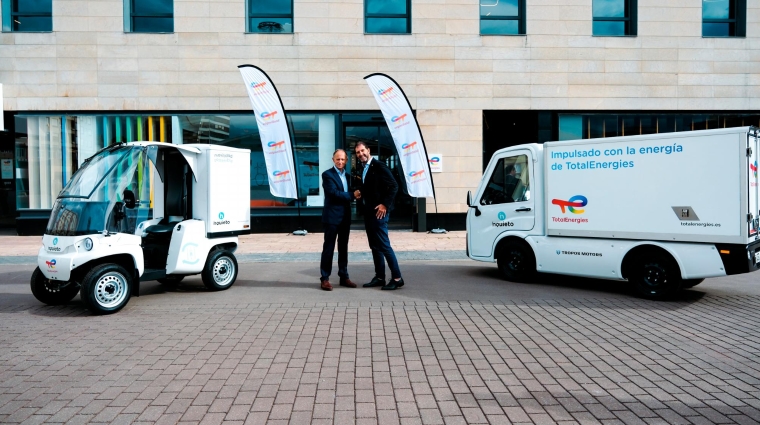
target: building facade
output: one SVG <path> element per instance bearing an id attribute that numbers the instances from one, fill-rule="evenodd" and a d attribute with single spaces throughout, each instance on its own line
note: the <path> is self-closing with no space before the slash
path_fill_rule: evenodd
<path id="1" fill-rule="evenodd" d="M 2 0 L 3 31 L 0 35 L 0 82 L 3 86 L 6 131 L 0 137 L 0 158 L 13 161 L 0 180 L 3 222 L 26 234 L 40 231 L 57 193 L 86 158 L 108 144 L 148 139 L 174 143 L 219 143 L 252 149 L 251 189 L 254 230 L 274 230 L 284 217 L 302 215 L 318 229 L 320 172 L 332 165 L 330 158 L 335 148 L 351 149 L 358 140 L 369 142 L 372 151 L 393 168 L 398 161 L 387 128 L 363 77 L 374 72 L 386 73 L 400 83 L 414 110 L 429 152 L 441 156 L 444 171 L 433 175 L 437 200 L 419 201 L 400 194 L 395 219 L 398 227 L 430 227 L 438 221 L 451 228 L 463 227 L 467 192 L 477 186 L 490 155 L 499 148 L 522 143 L 760 124 L 760 28 L 760 0 L 225 0 Z M 268 195 L 261 142 L 237 65 L 254 64 L 267 72 L 277 87 L 289 117 L 294 140 L 299 181 L 299 200 L 276 199 Z M 419 223 L 417 212 L 427 211 L 427 224 Z"/>

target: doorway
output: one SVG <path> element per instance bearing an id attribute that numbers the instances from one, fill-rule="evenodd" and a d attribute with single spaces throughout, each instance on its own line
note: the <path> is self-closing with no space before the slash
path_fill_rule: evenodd
<path id="1" fill-rule="evenodd" d="M 3 131 L 0 127 L 0 228 L 14 228 L 16 225 L 16 196 L 14 174 L 14 157 L 15 141 L 11 131 Z"/>
<path id="2" fill-rule="evenodd" d="M 343 117 L 343 133 L 344 147 L 348 154 L 347 170 L 353 178 L 361 178 L 360 167 L 354 153 L 355 145 L 361 141 L 367 145 L 374 160 L 379 160 L 387 165 L 399 186 L 394 205 L 394 209 L 390 215 L 389 228 L 398 229 L 412 229 L 413 210 L 413 200 L 408 194 L 395 145 L 388 128 L 381 115 L 372 117 Z M 359 228 L 363 228 L 363 222 L 364 218 L 360 209 L 352 208 L 352 222 Z"/>

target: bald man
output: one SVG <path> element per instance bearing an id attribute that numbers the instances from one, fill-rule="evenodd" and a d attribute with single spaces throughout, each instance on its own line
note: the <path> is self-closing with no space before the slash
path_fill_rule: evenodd
<path id="1" fill-rule="evenodd" d="M 347 269 L 348 257 L 348 243 L 350 231 L 351 215 L 351 201 L 355 199 L 354 193 L 349 190 L 349 178 L 346 174 L 347 153 L 343 150 L 339 149 L 334 152 L 333 157 L 334 166 L 322 173 L 322 184 L 325 198 L 322 219 L 324 230 L 324 241 L 320 264 L 321 282 L 321 290 L 332 291 L 333 287 L 329 280 L 332 269 L 332 261 L 335 247 L 336 237 L 338 242 L 338 273 L 340 286 L 354 288 L 358 286 L 350 280 Z"/>

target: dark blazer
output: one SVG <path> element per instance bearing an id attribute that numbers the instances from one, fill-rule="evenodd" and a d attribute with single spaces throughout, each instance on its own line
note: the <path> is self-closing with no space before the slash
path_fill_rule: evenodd
<path id="1" fill-rule="evenodd" d="M 360 168 L 356 177 L 358 188 L 361 192 L 361 198 L 364 208 L 364 214 L 371 213 L 377 205 L 382 204 L 386 207 L 388 212 L 393 211 L 395 198 L 398 190 L 398 185 L 389 168 L 382 162 L 373 158 L 369 164 L 369 169 L 363 183 L 361 178 L 364 168 Z"/>
<path id="2" fill-rule="evenodd" d="M 354 197 L 351 188 L 351 177 L 347 172 L 345 175 L 349 191 L 344 191 L 342 182 L 338 173 L 333 166 L 322 173 L 322 184 L 324 191 L 324 206 L 322 216 L 322 222 L 325 223 L 338 225 L 345 220 L 350 220 L 351 210 L 350 204 Z"/>

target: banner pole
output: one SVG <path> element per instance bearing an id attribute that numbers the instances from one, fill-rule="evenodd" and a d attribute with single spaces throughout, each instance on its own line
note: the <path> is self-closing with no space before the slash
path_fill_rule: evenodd
<path id="1" fill-rule="evenodd" d="M 364 77 L 364 80 L 368 80 L 373 77 L 378 76 L 386 78 L 398 88 L 405 103 L 420 138 L 420 142 L 424 156 L 425 168 L 429 177 L 431 189 L 436 207 L 436 214 L 437 216 L 437 203 L 435 193 L 434 181 L 432 176 L 426 147 L 422 133 L 417 120 L 415 111 L 412 109 L 411 104 L 402 87 L 391 77 L 386 74 L 380 73 L 374 73 Z M 438 234 L 447 233 L 445 229 L 435 227 L 429 232 Z M 375 98 L 379 105 L 382 112 L 383 108 L 382 104 L 375 93 Z M 386 116 L 386 122 L 393 135 L 393 129 Z M 368 82 L 368 83 L 372 89 L 372 84 Z M 394 142 L 399 143 L 394 138 Z M 436 224 L 438 223 L 436 217 Z"/>
<path id="2" fill-rule="evenodd" d="M 297 206 L 298 221 L 298 225 L 297 229 L 292 232 L 293 235 L 304 236 L 308 235 L 308 231 L 304 228 L 301 213 L 300 207 L 299 186 L 299 181 L 297 177 L 298 164 L 296 162 L 296 153 L 295 140 L 293 136 L 294 131 L 291 131 L 291 123 L 287 121 L 287 114 L 286 116 L 286 121 L 289 135 L 291 140 L 292 152 L 293 156 L 294 174 L 295 183 L 296 189 L 296 197 L 295 201 Z M 284 104 L 283 106 L 283 112 L 285 115 Z"/>
<path id="3" fill-rule="evenodd" d="M 289 199 L 295 198 L 297 209 L 297 216 L 298 228 L 291 233 L 298 235 L 306 235 L 307 231 L 303 227 L 300 205 L 296 159 L 294 133 L 280 94 L 271 78 L 260 68 L 254 65 L 246 64 L 238 66 L 244 81 L 256 118 L 263 150 L 267 151 L 267 146 L 278 154 L 277 145 L 284 145 L 284 154 L 290 148 L 290 156 L 284 155 L 270 159 L 264 152 L 270 192 L 273 196 Z M 288 182 L 287 186 L 275 188 L 273 184 L 272 176 L 278 177 L 283 176 L 278 183 Z M 282 115 L 282 123 L 275 116 L 279 111 Z M 278 124 L 272 128 L 262 127 L 270 124 Z M 271 85 L 272 93 L 267 89 L 266 84 Z M 282 132 L 282 124 L 285 125 L 286 132 Z M 284 180 L 290 174 L 291 181 Z M 265 138 L 270 141 L 266 145 Z M 266 120 L 273 120 L 267 124 Z"/>

